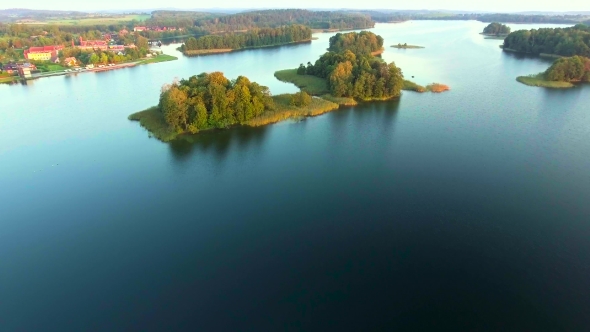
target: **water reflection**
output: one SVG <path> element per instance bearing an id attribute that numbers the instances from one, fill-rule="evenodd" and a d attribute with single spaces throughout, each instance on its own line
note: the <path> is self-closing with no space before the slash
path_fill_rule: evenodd
<path id="1" fill-rule="evenodd" d="M 224 130 L 215 130 L 202 132 L 194 135 L 184 135 L 173 141 L 169 144 L 172 155 L 176 161 L 183 162 L 190 159 L 193 154 L 197 154 L 211 152 L 217 161 L 221 161 L 225 158 L 232 147 L 242 150 L 252 151 L 260 148 L 268 129 L 268 126 L 260 127 L 237 127 Z"/>

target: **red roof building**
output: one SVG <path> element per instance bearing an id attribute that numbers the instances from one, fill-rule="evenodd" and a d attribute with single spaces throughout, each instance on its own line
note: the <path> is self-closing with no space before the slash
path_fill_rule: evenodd
<path id="1" fill-rule="evenodd" d="M 29 60 L 49 61 L 50 60 L 58 55 L 58 51 L 64 48 L 62 45 L 56 45 L 54 46 L 32 47 L 24 51 L 24 57 Z"/>

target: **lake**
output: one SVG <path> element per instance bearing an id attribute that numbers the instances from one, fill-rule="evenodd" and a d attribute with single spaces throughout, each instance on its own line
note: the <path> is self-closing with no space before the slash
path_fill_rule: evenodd
<path id="1" fill-rule="evenodd" d="M 489 40 L 478 34 L 487 25 L 479 22 L 412 21 L 400 24 L 378 24 L 373 31 L 385 38 L 384 60 L 395 61 L 407 77 L 422 85 L 438 82 L 450 85 L 452 91 L 441 94 L 404 93 L 400 100 L 362 104 L 298 122 L 290 121 L 264 127 L 208 132 L 169 144 L 159 142 L 126 116 L 157 103 L 161 85 L 207 71 L 223 71 L 230 79 L 242 75 L 269 87 L 274 94 L 298 91 L 294 86 L 275 80 L 273 72 L 316 60 L 328 46 L 329 33 L 316 35 L 319 39 L 307 44 L 184 59 L 170 44 L 164 52 L 180 56 L 180 60 L 106 72 L 54 77 L 0 87 L 0 324 L 2 331 L 436 331 L 450 330 L 507 331 L 584 331 L 590 324 L 590 84 L 567 90 L 550 90 L 522 85 L 514 78 L 543 71 L 551 64 L 546 60 L 501 52 L 499 40 Z M 388 47 L 399 42 L 427 47 L 419 50 L 400 50 Z M 541 25 L 511 25 L 512 29 L 527 29 Z"/>

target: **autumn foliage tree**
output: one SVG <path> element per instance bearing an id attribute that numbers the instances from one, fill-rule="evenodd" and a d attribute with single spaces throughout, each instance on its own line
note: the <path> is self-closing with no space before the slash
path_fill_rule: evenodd
<path id="1" fill-rule="evenodd" d="M 562 81 L 573 82 L 577 81 L 586 82 L 590 82 L 590 59 L 578 56 L 573 56 L 573 57 L 557 59 L 545 73 L 545 79 L 552 81 Z"/>
<path id="2" fill-rule="evenodd" d="M 273 102 L 268 88 L 249 81 L 246 77 L 240 76 L 234 80 L 230 81 L 220 72 L 214 72 L 209 74 L 204 73 L 163 87 L 158 107 L 166 122 L 179 133 L 186 132 L 195 133 L 200 130 L 212 128 L 224 128 L 236 124 L 243 124 L 256 117 L 262 115 L 265 111 L 273 108 Z"/>
<path id="3" fill-rule="evenodd" d="M 296 73 L 300 74 L 313 75 L 326 79 L 331 94 L 336 97 L 350 97 L 363 100 L 380 99 L 388 99 L 400 96 L 403 83 L 403 75 L 401 71 L 393 62 L 388 64 L 380 58 L 372 56 L 371 52 L 382 47 L 383 39 L 379 36 L 369 33 L 363 32 L 359 33 L 339 34 L 331 38 L 329 51 L 320 57 L 314 64 L 308 63 L 306 68 L 302 63 Z"/>

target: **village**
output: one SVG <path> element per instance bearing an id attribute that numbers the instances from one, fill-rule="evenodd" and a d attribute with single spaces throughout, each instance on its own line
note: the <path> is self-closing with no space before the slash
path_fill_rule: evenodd
<path id="1" fill-rule="evenodd" d="M 0 82 L 6 83 L 43 77 L 78 73 L 88 71 L 103 71 L 134 66 L 138 64 L 168 61 L 178 59 L 175 57 L 164 55 L 158 48 L 163 44 L 156 40 L 151 41 L 138 33 L 145 31 L 176 31 L 182 29 L 171 27 L 154 27 L 136 26 L 131 33 L 125 27 L 117 33 L 102 33 L 102 39 L 85 40 L 79 35 L 75 43 L 74 38 L 67 44 L 44 46 L 32 46 L 23 50 L 22 59 L 18 61 L 10 61 L 4 64 L 0 63 Z M 124 40 L 128 41 L 131 37 L 134 42 L 123 44 Z"/>

